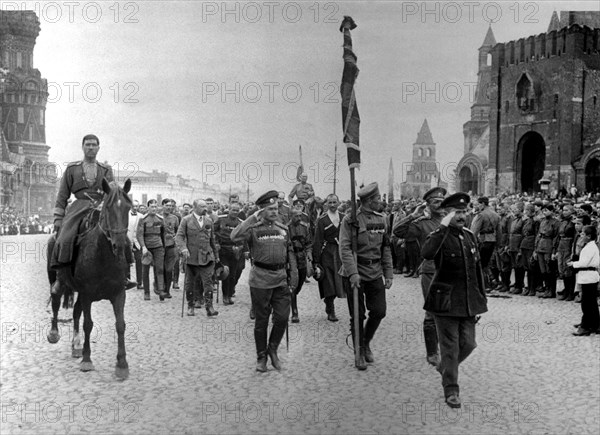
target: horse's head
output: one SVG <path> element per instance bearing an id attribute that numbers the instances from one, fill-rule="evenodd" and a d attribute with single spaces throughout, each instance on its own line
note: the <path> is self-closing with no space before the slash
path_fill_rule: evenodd
<path id="1" fill-rule="evenodd" d="M 100 220 L 100 227 L 111 243 L 113 252 L 116 255 L 122 254 L 128 245 L 128 239 L 127 235 L 129 220 L 129 213 L 132 207 L 132 203 L 127 194 L 131 186 L 131 180 L 127 179 L 123 188 L 120 188 L 116 182 L 109 183 L 104 179 L 102 183 L 103 190 L 106 194 L 103 205 Z"/>

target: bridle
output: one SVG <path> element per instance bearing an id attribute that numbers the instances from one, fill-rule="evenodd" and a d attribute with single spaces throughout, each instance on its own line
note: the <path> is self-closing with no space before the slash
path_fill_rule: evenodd
<path id="1" fill-rule="evenodd" d="M 105 220 L 108 225 L 108 202 L 105 201 L 101 211 L 100 219 L 98 225 L 100 229 L 109 242 L 112 244 L 112 236 L 127 233 L 128 229 L 127 227 L 123 228 L 111 228 L 110 225 L 103 227 L 103 222 L 104 224 Z"/>

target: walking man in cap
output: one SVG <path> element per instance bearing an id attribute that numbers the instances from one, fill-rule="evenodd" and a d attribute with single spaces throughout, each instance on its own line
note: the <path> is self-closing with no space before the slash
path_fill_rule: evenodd
<path id="1" fill-rule="evenodd" d="M 378 212 L 381 208 L 381 197 L 377 183 L 371 183 L 358 191 L 358 195 L 361 201 L 361 205 L 356 214 L 356 222 L 351 222 L 351 216 L 345 216 L 341 224 L 340 233 L 339 248 L 342 265 L 343 286 L 347 296 L 350 318 L 351 333 L 354 342 L 354 308 L 353 291 L 358 290 L 359 310 L 359 343 L 354 343 L 354 346 L 359 346 L 359 359 L 356 364 L 358 370 L 367 370 L 367 363 L 374 363 L 374 358 L 370 344 L 381 321 L 386 316 L 386 305 L 385 290 L 391 287 L 393 279 L 393 267 L 389 239 L 387 235 L 386 220 L 384 215 Z M 352 234 L 357 235 L 356 246 L 356 254 L 352 249 Z M 365 304 L 368 311 L 368 319 L 365 324 L 366 313 Z"/>
<path id="2" fill-rule="evenodd" d="M 250 291 L 256 319 L 254 333 L 257 355 L 256 371 L 267 372 L 267 354 L 271 359 L 271 363 L 276 370 L 281 370 L 281 363 L 277 354 L 278 347 L 287 328 L 290 309 L 291 291 L 296 288 L 298 281 L 298 272 L 288 228 L 278 221 L 277 191 L 269 191 L 257 199 L 256 204 L 261 208 L 237 226 L 231 233 L 231 241 L 236 242 L 247 242 L 253 259 L 249 280 Z M 273 324 L 270 336 L 267 337 L 269 318 L 271 311 Z"/>
<path id="3" fill-rule="evenodd" d="M 558 245 L 560 222 L 554 218 L 554 206 L 551 204 L 547 204 L 542 207 L 543 219 L 541 219 L 538 232 L 535 241 L 535 247 L 533 256 L 538 262 L 541 274 L 542 281 L 544 285 L 543 292 L 539 293 L 537 297 L 546 298 L 556 298 L 556 277 L 554 269 L 551 264 L 554 247 Z"/>
<path id="4" fill-rule="evenodd" d="M 425 259 L 434 260 L 437 270 L 431 284 L 424 308 L 433 313 L 438 334 L 441 356 L 441 362 L 438 368 L 441 374 L 446 402 L 451 408 L 459 408 L 461 404 L 459 396 L 458 373 L 459 364 L 465 360 L 476 347 L 475 332 L 476 316 L 487 311 L 487 302 L 477 240 L 473 233 L 465 228 L 465 211 L 470 200 L 466 193 L 457 193 L 446 198 L 440 205 L 449 212 L 442 220 L 439 228 L 430 234 L 423 247 L 422 254 Z"/>
<path id="5" fill-rule="evenodd" d="M 419 249 L 424 245 L 425 241 L 430 233 L 439 227 L 441 221 L 443 216 L 443 210 L 440 206 L 447 192 L 445 188 L 435 187 L 425 193 L 423 199 L 426 202 L 415 208 L 413 213 L 395 223 L 393 230 L 393 234 L 399 238 L 405 238 L 409 231 L 416 235 L 419 245 Z M 430 312 L 425 311 L 425 316 L 423 324 L 423 330 L 427 357 L 427 362 L 436 368 L 439 365 L 440 359 L 438 348 L 438 341 L 434 318 Z M 424 260 L 421 267 L 421 286 L 424 299 L 426 299 L 430 284 L 436 270 L 434 260 Z"/>

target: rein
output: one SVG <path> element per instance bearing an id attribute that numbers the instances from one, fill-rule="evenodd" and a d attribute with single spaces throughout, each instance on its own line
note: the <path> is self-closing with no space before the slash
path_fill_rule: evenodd
<path id="1" fill-rule="evenodd" d="M 107 213 L 108 203 L 105 201 L 103 206 L 101 210 L 100 218 L 98 224 L 98 226 L 108 241 L 112 243 L 111 235 L 115 235 L 127 233 L 128 229 L 127 227 L 123 228 L 112 228 L 109 226 L 103 227 L 103 223 L 108 221 Z"/>

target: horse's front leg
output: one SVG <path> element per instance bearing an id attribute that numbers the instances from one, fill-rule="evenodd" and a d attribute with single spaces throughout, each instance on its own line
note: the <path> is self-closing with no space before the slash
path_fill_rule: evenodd
<path id="1" fill-rule="evenodd" d="M 81 302 L 78 296 L 73 309 L 73 322 L 74 320 L 73 328 L 72 353 L 72 358 L 81 358 L 83 350 L 83 338 L 80 332 L 79 327 L 80 323 L 80 319 L 82 312 L 82 307 Z"/>
<path id="2" fill-rule="evenodd" d="M 83 349 L 83 359 L 80 365 L 80 369 L 85 372 L 94 370 L 95 369 L 90 357 L 91 353 L 90 344 L 90 336 L 93 326 L 93 322 L 91 316 L 91 302 L 87 297 L 82 302 L 82 306 L 84 317 L 83 327 L 84 329 L 85 339 Z"/>
<path id="3" fill-rule="evenodd" d="M 126 291 L 123 290 L 111 300 L 115 316 L 116 324 L 115 323 L 118 340 L 118 345 L 117 362 L 115 368 L 115 374 L 118 379 L 126 379 L 129 375 L 128 363 L 127 363 L 124 337 L 126 325 L 124 318 L 124 309 L 126 297 Z"/>
<path id="4" fill-rule="evenodd" d="M 51 294 L 51 300 L 53 315 L 51 322 L 51 328 L 47 335 L 47 339 L 51 344 L 57 343 L 60 339 L 60 334 L 58 330 L 58 314 L 60 307 L 61 299 L 61 295 L 57 294 Z"/>

